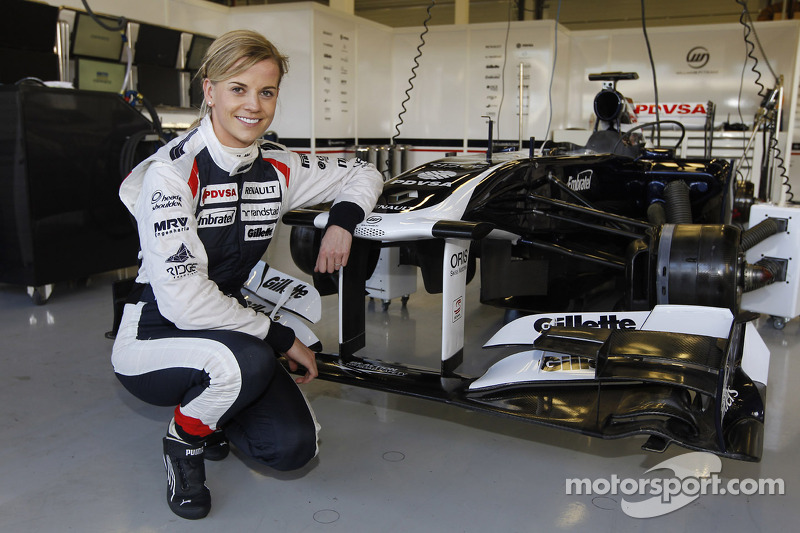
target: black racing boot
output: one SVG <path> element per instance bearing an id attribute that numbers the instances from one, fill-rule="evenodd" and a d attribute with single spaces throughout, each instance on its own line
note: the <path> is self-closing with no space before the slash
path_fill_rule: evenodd
<path id="1" fill-rule="evenodd" d="M 219 429 L 208 436 L 205 441 L 204 454 L 205 459 L 212 461 L 220 461 L 224 459 L 228 456 L 230 449 L 228 441 L 223 430 Z"/>
<path id="2" fill-rule="evenodd" d="M 168 435 L 163 439 L 164 449 L 164 461 L 168 476 L 167 501 L 170 508 L 176 515 L 186 519 L 201 519 L 208 515 L 211 507 L 210 490 L 205 486 L 204 449 L 202 444 L 192 445 Z"/>

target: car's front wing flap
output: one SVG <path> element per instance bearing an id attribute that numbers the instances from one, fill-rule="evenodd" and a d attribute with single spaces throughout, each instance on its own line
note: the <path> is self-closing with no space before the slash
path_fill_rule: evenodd
<path id="1" fill-rule="evenodd" d="M 518 383 L 479 390 L 468 390 L 473 379 L 444 376 L 439 372 L 348 355 L 317 354 L 320 378 L 341 383 L 419 397 L 602 438 L 618 438 L 639 435 L 650 435 L 643 448 L 662 452 L 671 442 L 693 450 L 705 451 L 740 460 L 759 461 L 762 453 L 765 387 L 753 382 L 740 368 L 745 322 L 734 321 L 727 342 L 707 337 L 681 335 L 659 332 L 594 330 L 601 343 L 595 343 L 597 372 L 595 379 L 563 382 Z M 552 328 L 552 332 L 536 341 L 542 346 L 556 342 L 564 354 L 570 346 L 564 338 L 554 340 L 560 328 Z M 587 348 L 578 346 L 574 352 L 587 357 Z M 636 345 L 642 348 L 629 354 Z"/>

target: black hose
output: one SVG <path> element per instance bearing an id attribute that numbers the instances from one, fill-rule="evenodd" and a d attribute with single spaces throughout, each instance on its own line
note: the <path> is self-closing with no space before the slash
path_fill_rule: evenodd
<path id="1" fill-rule="evenodd" d="M 742 251 L 746 251 L 770 236 L 774 235 L 780 231 L 777 221 L 771 218 L 767 218 L 763 221 L 742 233 L 740 247 Z"/>
<path id="2" fill-rule="evenodd" d="M 660 226 L 667 223 L 667 218 L 663 202 L 655 202 L 648 206 L 647 213 L 647 218 L 649 222 L 655 225 Z"/>
<path id="3" fill-rule="evenodd" d="M 667 222 L 674 224 L 690 224 L 693 222 L 689 194 L 689 188 L 683 180 L 675 180 L 667 184 L 664 189 L 664 194 L 666 205 Z"/>

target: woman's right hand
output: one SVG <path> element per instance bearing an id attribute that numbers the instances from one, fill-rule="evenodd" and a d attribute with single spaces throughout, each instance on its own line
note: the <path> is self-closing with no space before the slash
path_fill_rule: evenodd
<path id="1" fill-rule="evenodd" d="M 300 384 L 308 383 L 318 376 L 318 372 L 316 362 L 316 357 L 313 351 L 312 351 L 299 340 L 295 338 L 294 342 L 290 349 L 284 354 L 288 362 L 290 370 L 293 372 L 297 371 L 298 366 L 303 366 L 306 370 L 306 374 L 294 380 Z"/>

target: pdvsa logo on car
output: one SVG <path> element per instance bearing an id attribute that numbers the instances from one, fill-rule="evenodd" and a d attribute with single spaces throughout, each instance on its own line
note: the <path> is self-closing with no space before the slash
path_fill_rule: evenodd
<path id="1" fill-rule="evenodd" d="M 203 188 L 201 195 L 200 206 L 217 203 L 223 203 L 236 201 L 238 198 L 238 193 L 236 183 L 227 183 L 223 184 L 209 185 Z"/>

